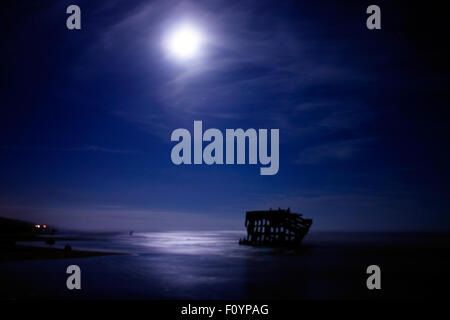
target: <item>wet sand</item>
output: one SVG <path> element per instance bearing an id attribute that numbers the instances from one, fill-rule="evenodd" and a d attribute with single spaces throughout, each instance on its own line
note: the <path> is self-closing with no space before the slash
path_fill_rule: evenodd
<path id="1" fill-rule="evenodd" d="M 73 250 L 69 252 L 63 249 L 55 248 L 36 247 L 32 246 L 25 246 L 17 245 L 12 247 L 7 247 L 0 248 L 0 262 L 21 261 L 33 260 L 52 259 L 66 259 L 85 258 L 102 256 L 109 255 L 117 255 L 118 253 L 87 251 Z"/>

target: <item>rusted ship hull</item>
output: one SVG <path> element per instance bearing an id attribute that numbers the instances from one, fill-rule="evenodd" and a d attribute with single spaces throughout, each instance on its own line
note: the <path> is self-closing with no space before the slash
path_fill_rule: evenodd
<path id="1" fill-rule="evenodd" d="M 312 224 L 312 219 L 306 219 L 302 217 L 302 214 L 291 213 L 289 209 L 285 210 L 280 209 L 276 210 L 256 211 L 247 211 L 246 216 L 245 225 L 247 229 L 247 237 L 243 239 L 240 239 L 239 243 L 245 245 L 260 246 L 283 247 L 298 247 L 309 230 L 309 229 Z"/>

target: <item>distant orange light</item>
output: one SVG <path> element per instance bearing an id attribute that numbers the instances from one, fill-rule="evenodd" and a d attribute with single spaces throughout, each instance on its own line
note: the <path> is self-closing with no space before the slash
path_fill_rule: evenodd
<path id="1" fill-rule="evenodd" d="M 44 229 L 48 227 L 45 225 L 42 226 Z"/>

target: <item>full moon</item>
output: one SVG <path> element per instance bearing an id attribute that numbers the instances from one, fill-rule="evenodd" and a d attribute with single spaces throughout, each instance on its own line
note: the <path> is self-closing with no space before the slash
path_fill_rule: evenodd
<path id="1" fill-rule="evenodd" d="M 203 40 L 203 36 L 199 30 L 191 25 L 182 25 L 175 29 L 169 34 L 167 42 L 167 46 L 170 54 L 180 59 L 189 59 L 198 56 L 200 47 L 201 47 Z"/>

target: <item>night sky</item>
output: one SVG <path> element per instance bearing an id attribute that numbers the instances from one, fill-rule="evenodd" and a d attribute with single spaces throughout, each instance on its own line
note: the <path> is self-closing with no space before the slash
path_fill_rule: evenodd
<path id="1" fill-rule="evenodd" d="M 7 1 L 1 3 L 2 36 L 0 98 L 0 216 L 51 224 L 61 228 L 101 230 L 243 229 L 245 211 L 280 207 L 303 213 L 314 220 L 313 230 L 374 231 L 449 230 L 450 226 L 449 83 L 447 9 L 437 3 L 424 8 L 406 2 L 322 1 L 130 1 Z M 260 176 L 259 165 L 174 165 L 170 160 L 172 130 L 185 128 L 193 132 L 193 120 L 201 120 L 205 128 L 280 129 L 280 170 L 275 176 Z M 174 60 L 161 45 L 165 36 L 178 22 L 193 21 L 208 38 L 197 57 L 187 62 Z M 382 14 L 382 30 L 368 30 L 366 9 L 369 4 L 379 4 Z M 82 30 L 68 30 L 66 8 L 73 3 L 81 6 Z"/>

